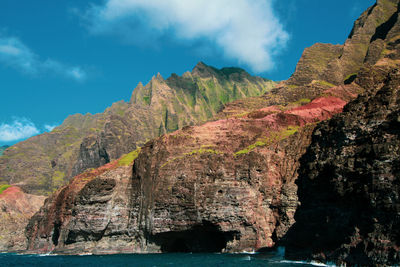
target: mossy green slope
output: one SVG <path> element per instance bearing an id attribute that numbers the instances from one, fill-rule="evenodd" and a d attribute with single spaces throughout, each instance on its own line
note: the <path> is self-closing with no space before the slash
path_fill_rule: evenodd
<path id="1" fill-rule="evenodd" d="M 169 78 L 165 80 L 159 74 L 155 77 L 145 86 L 139 84 L 132 94 L 131 103 L 142 107 L 146 107 L 156 112 L 155 122 L 157 125 L 158 134 L 167 133 L 182 128 L 183 126 L 206 121 L 212 118 L 220 111 L 224 104 L 242 98 L 261 95 L 275 86 L 275 82 L 258 77 L 253 77 L 243 70 L 238 68 L 224 68 L 219 70 L 201 62 L 196 65 L 192 72 L 187 72 L 180 76 L 173 74 Z M 161 113 L 161 117 L 156 115 Z"/>

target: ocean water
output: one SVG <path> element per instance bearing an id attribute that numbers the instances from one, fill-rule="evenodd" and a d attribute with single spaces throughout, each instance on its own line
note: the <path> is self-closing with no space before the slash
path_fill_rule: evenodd
<path id="1" fill-rule="evenodd" d="M 71 267 L 80 266 L 85 267 L 98 266 L 102 267 L 115 266 L 138 266 L 142 267 L 151 266 L 199 266 L 203 267 L 210 266 L 278 266 L 280 267 L 293 266 L 299 267 L 302 266 L 325 266 L 327 265 L 299 262 L 292 262 L 283 260 L 282 256 L 277 253 L 241 254 L 192 253 L 144 254 L 128 254 L 106 255 L 88 255 L 76 256 L 54 255 L 22 255 L 5 253 L 0 255 L 0 266 L 38 266 L 42 267 L 51 266 L 66 266 Z"/>

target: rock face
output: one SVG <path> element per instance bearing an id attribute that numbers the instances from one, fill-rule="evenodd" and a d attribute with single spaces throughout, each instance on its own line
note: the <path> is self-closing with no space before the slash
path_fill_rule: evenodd
<path id="1" fill-rule="evenodd" d="M 222 118 L 238 115 L 244 112 L 251 112 L 272 105 L 286 105 L 300 100 L 305 101 L 316 98 L 330 88 L 334 88 L 339 85 L 350 84 L 367 69 L 374 65 L 383 66 L 392 66 L 400 63 L 399 54 L 400 23 L 398 19 L 399 0 L 378 0 L 376 4 L 366 10 L 354 24 L 352 31 L 344 45 L 323 44 L 319 43 L 305 49 L 293 75 L 286 81 L 281 82 L 277 86 L 260 97 L 254 97 L 243 99 L 227 104 L 217 117 Z M 335 90 L 329 92 L 329 95 L 344 98 L 348 101 L 351 97 L 348 92 Z M 367 82 L 361 86 L 369 86 Z"/>
<path id="2" fill-rule="evenodd" d="M 1 220 L 0 229 L 0 251 L 19 250 L 23 250 L 27 248 L 26 239 L 24 236 L 24 229 L 30 219 L 43 204 L 45 197 L 43 196 L 37 196 L 24 193 L 20 188 L 13 186 L 15 187 L 10 187 L 0 193 L 0 216 Z"/>
<path id="3" fill-rule="evenodd" d="M 347 105 L 343 113 L 326 122 L 319 124 L 313 134 L 311 144 L 301 161 L 301 169 L 297 183 L 299 187 L 298 193 L 301 204 L 295 216 L 296 223 L 287 236 L 287 257 L 294 259 L 303 259 L 335 262 L 339 264 L 360 265 L 398 265 L 400 261 L 400 142 L 400 70 L 394 69 L 384 76 L 370 73 L 369 77 L 375 77 L 375 82 L 371 83 L 370 90 Z"/>
<path id="4" fill-rule="evenodd" d="M 191 72 L 187 72 L 181 77 L 174 74 L 166 80 L 158 74 L 145 86 L 140 83 L 134 91 L 129 103 L 122 101 L 115 103 L 103 113 L 93 115 L 89 114 L 84 115 L 78 114 L 68 117 L 61 126 L 55 128 L 52 132 L 39 135 L 12 146 L 0 158 L 0 183 L 4 183 L 17 185 L 27 192 L 42 195 L 47 195 L 66 183 L 71 178 L 87 169 L 96 168 L 134 150 L 139 146 L 143 145 L 146 141 L 165 133 L 174 131 L 186 125 L 191 125 L 210 120 L 228 102 L 242 98 L 261 95 L 273 87 L 275 83 L 266 79 L 252 76 L 240 68 L 224 68 L 219 70 L 200 62 Z"/>
<path id="5" fill-rule="evenodd" d="M 287 84 L 294 85 L 303 85 L 313 82 L 326 82 L 337 85 L 342 83 L 358 73 L 362 66 L 366 63 L 373 65 L 382 58 L 386 57 L 387 53 L 386 48 L 394 41 L 390 38 L 397 37 L 399 30 L 393 25 L 397 18 L 399 0 L 377 0 L 377 3 L 365 11 L 355 22 L 352 30 L 344 45 L 335 45 L 318 43 L 305 50 L 296 68 L 295 72 L 287 82 Z M 389 30 L 395 35 L 388 34 Z"/>
<path id="6" fill-rule="evenodd" d="M 297 188 L 294 182 L 297 176 L 298 160 L 309 144 L 312 130 L 317 122 L 328 118 L 341 111 L 347 101 L 332 96 L 318 97 L 308 104 L 300 101 L 289 105 L 272 106 L 198 126 L 191 126 L 148 142 L 142 149 L 140 154 L 131 167 L 118 167 L 116 162 L 102 167 L 99 175 L 80 175 L 46 201 L 45 205 L 32 219 L 27 227 L 28 249 L 32 251 L 65 253 L 162 252 L 230 252 L 256 250 L 265 247 L 272 247 L 278 239 L 282 237 L 293 223 L 293 216 L 297 206 Z M 360 88 L 354 84 L 330 89 L 330 91 L 345 91 L 354 96 Z"/>

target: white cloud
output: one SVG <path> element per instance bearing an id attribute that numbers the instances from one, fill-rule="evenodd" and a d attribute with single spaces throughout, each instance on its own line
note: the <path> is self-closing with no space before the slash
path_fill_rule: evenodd
<path id="1" fill-rule="evenodd" d="M 86 74 L 85 71 L 84 71 L 79 67 L 75 67 L 71 69 L 68 72 L 69 76 L 70 76 L 76 79 L 77 80 L 82 80 L 86 78 Z"/>
<path id="2" fill-rule="evenodd" d="M 7 142 L 20 140 L 28 138 L 34 135 L 35 135 L 39 134 L 39 130 L 36 127 L 30 120 L 23 118 L 17 118 L 10 124 L 5 124 L 7 123 L 0 124 L 0 141 L 3 142 Z"/>
<path id="3" fill-rule="evenodd" d="M 80 82 L 86 78 L 86 73 L 79 67 L 69 66 L 51 59 L 43 60 L 28 47 L 17 38 L 0 35 L 0 63 L 31 75 L 36 75 L 49 72 L 64 76 L 65 77 L 73 79 Z"/>
<path id="4" fill-rule="evenodd" d="M 58 126 L 59 125 L 51 125 L 47 124 L 43 126 L 45 127 L 44 128 L 49 132 L 51 132 L 54 128 Z"/>
<path id="5" fill-rule="evenodd" d="M 275 14 L 272 6 L 273 0 L 192 0 L 188 1 L 176 0 L 105 0 L 104 5 L 93 5 L 86 13 L 84 17 L 88 21 L 90 32 L 94 34 L 116 34 L 129 41 L 136 43 L 153 41 L 172 33 L 172 37 L 178 40 L 193 41 L 200 39 L 207 39 L 208 43 L 222 49 L 226 57 L 235 59 L 239 62 L 247 64 L 256 72 L 266 71 L 273 67 L 273 56 L 284 47 L 289 37 Z"/>

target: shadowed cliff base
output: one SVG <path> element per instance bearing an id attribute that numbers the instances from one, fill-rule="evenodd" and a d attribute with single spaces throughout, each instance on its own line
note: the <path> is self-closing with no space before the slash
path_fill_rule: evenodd
<path id="1" fill-rule="evenodd" d="M 286 257 L 296 260 L 313 260 L 342 264 L 367 266 L 388 265 L 399 265 L 400 258 L 400 148 L 400 69 L 393 69 L 383 78 L 383 85 L 376 84 L 367 92 L 345 106 L 343 113 L 326 122 L 319 124 L 314 131 L 311 144 L 306 153 L 300 160 L 299 180 L 297 180 L 300 205 L 295 214 L 296 222 L 285 237 Z"/>
<path id="2" fill-rule="evenodd" d="M 161 248 L 161 252 L 184 252 L 207 253 L 224 252 L 228 242 L 233 240 L 238 237 L 239 232 L 224 232 L 219 229 L 218 226 L 214 225 L 204 220 L 203 223 L 192 227 L 188 230 L 182 231 L 175 231 L 159 233 L 149 237 L 149 242 L 153 242 Z"/>

